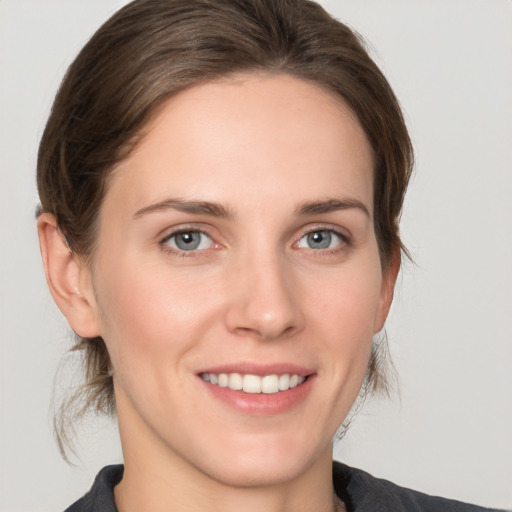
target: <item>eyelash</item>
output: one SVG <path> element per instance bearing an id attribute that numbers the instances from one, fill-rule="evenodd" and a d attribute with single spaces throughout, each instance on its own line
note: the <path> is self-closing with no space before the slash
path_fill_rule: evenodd
<path id="1" fill-rule="evenodd" d="M 211 246 L 205 249 L 191 250 L 188 251 L 177 248 L 171 247 L 168 242 L 173 238 L 178 236 L 181 234 L 191 233 L 203 235 L 207 237 L 212 241 L 212 245 L 216 245 L 211 236 L 205 231 L 197 228 L 189 227 L 184 227 L 186 228 L 181 228 L 167 235 L 162 239 L 160 240 L 159 244 L 164 251 L 174 256 L 181 257 L 195 257 L 211 249 Z"/>
<path id="2" fill-rule="evenodd" d="M 309 248 L 310 253 L 314 254 L 315 256 L 336 255 L 351 245 L 351 240 L 348 235 L 330 227 L 326 226 L 315 226 L 315 227 L 304 232 L 300 236 L 293 245 L 298 245 L 301 240 L 311 234 L 316 233 L 326 232 L 334 235 L 340 239 L 340 243 L 333 248 L 317 249 Z"/>
<path id="3" fill-rule="evenodd" d="M 333 228 L 325 226 L 317 226 L 304 232 L 299 236 L 293 244 L 293 246 L 297 246 L 301 240 L 311 234 L 324 232 L 332 234 L 341 240 L 339 244 L 332 248 L 319 249 L 309 248 L 303 248 L 316 256 L 329 255 L 335 255 L 342 251 L 351 245 L 350 237 Z M 169 241 L 174 237 L 187 233 L 194 233 L 206 236 L 211 240 L 212 246 L 219 245 L 214 242 L 212 237 L 205 231 L 194 227 L 184 227 L 170 233 L 160 240 L 159 244 L 164 251 L 178 257 L 195 257 L 199 256 L 207 251 L 212 249 L 212 247 L 197 250 L 193 249 L 188 251 L 169 246 Z"/>

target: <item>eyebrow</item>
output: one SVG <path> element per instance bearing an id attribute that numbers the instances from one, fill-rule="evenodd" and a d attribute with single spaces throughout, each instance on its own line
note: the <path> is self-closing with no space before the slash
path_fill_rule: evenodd
<path id="1" fill-rule="evenodd" d="M 138 210 L 134 215 L 135 219 L 150 213 L 159 212 L 171 209 L 182 212 L 230 219 L 234 217 L 234 211 L 218 203 L 206 201 L 190 201 L 177 198 L 169 198 L 162 201 L 149 205 Z M 355 208 L 360 210 L 369 218 L 371 218 L 368 208 L 360 201 L 356 199 L 327 199 L 329 200 L 304 202 L 299 205 L 295 210 L 295 214 L 299 216 L 304 216 L 331 213 L 337 211 L 351 209 Z"/>
<path id="2" fill-rule="evenodd" d="M 359 209 L 369 218 L 371 218 L 370 212 L 364 203 L 356 199 L 348 198 L 346 199 L 331 199 L 320 201 L 304 202 L 299 205 L 296 210 L 296 214 L 300 216 L 314 215 L 319 214 L 324 214 L 337 211 L 351 209 Z"/>
<path id="3" fill-rule="evenodd" d="M 230 218 L 234 217 L 234 212 L 231 210 L 218 203 L 205 201 L 190 201 L 177 198 L 171 198 L 149 205 L 138 210 L 134 215 L 135 219 L 149 213 L 164 211 L 171 209 L 186 213 L 199 214 L 222 218 Z"/>

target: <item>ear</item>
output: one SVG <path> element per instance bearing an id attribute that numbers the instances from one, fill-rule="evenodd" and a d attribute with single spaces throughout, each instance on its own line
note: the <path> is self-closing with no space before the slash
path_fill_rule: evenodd
<path id="1" fill-rule="evenodd" d="M 52 297 L 75 333 L 82 337 L 95 337 L 100 335 L 99 324 L 97 320 L 97 310 L 90 270 L 83 260 L 71 251 L 57 226 L 57 222 L 53 214 L 44 213 L 39 216 L 37 223 L 38 233 L 42 258 L 47 281 Z"/>
<path id="2" fill-rule="evenodd" d="M 401 252 L 399 247 L 394 250 L 387 268 L 383 272 L 378 310 L 375 323 L 374 330 L 375 334 L 383 328 L 389 312 L 392 303 L 395 285 L 401 262 Z"/>

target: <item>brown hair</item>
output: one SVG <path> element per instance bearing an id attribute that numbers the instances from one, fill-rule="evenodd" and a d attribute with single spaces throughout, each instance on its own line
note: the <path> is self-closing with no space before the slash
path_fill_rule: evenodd
<path id="1" fill-rule="evenodd" d="M 94 252 L 97 217 L 107 184 L 107 177 L 116 164 L 128 156 L 142 135 L 142 130 L 165 100 L 177 92 L 201 82 L 250 70 L 289 74 L 318 84 L 341 98 L 355 113 L 374 151 L 375 165 L 374 205 L 376 234 L 383 268 L 388 268 L 393 252 L 403 247 L 399 236 L 398 223 L 413 161 L 412 147 L 398 102 L 387 81 L 367 53 L 359 36 L 329 15 L 317 3 L 307 0 L 136 0 L 120 10 L 94 34 L 67 71 L 57 95 L 40 144 L 37 168 L 37 181 L 41 205 L 38 212 L 52 212 L 71 250 L 87 260 Z M 78 338 L 74 348 L 83 352 L 86 382 L 63 407 L 68 408 L 71 403 L 82 404 L 75 411 L 79 417 L 88 409 L 110 413 L 115 410 L 109 356 L 102 338 Z M 364 388 L 370 391 L 386 388 L 386 379 L 378 353 L 384 346 L 374 345 Z M 59 440 L 66 440 L 62 414 L 57 426 Z"/>

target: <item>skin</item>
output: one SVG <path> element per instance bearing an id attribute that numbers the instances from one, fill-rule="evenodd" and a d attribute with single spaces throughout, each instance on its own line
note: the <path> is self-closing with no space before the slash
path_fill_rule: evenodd
<path id="1" fill-rule="evenodd" d="M 102 336 L 111 355 L 119 425 L 125 461 L 125 476 L 114 492 L 120 512 L 140 510 L 202 510 L 331 511 L 344 506 L 334 498 L 331 480 L 332 439 L 358 394 L 367 367 L 373 335 L 383 327 L 391 302 L 400 257 L 395 255 L 390 269 L 381 269 L 373 219 L 373 161 L 371 148 L 353 113 L 337 98 L 315 85 L 286 75 L 248 75 L 199 85 L 173 96 L 150 123 L 138 148 L 113 172 L 100 214 L 96 249 L 89 266 L 66 247 L 50 214 L 43 214 L 38 221 L 42 252 L 51 292 L 75 332 L 83 336 Z M 307 369 L 311 378 L 306 396 L 294 406 L 276 414 L 245 412 L 214 397 L 197 373 L 224 364 L 253 364 L 293 364 Z M 173 232 L 183 230 L 204 232 L 199 250 L 179 251 Z M 332 235 L 329 248 L 312 247 L 306 235 L 310 232 Z M 197 202 L 217 205 L 198 212 Z"/>

